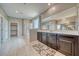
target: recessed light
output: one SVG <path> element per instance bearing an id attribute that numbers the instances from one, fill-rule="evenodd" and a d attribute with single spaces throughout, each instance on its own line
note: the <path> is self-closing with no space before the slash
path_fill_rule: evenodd
<path id="1" fill-rule="evenodd" d="M 16 13 L 18 13 L 20 12 L 16 10 Z"/>
<path id="2" fill-rule="evenodd" d="M 48 7 L 49 6 L 52 4 L 48 3 Z"/>
<path id="3" fill-rule="evenodd" d="M 56 8 L 57 7 L 52 7 L 52 10 L 55 10 Z"/>

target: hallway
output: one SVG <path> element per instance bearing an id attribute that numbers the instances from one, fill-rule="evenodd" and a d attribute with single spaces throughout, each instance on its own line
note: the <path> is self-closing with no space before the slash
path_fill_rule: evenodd
<path id="1" fill-rule="evenodd" d="M 68 3 L 67 4 L 61 3 L 56 4 L 58 3 L 51 4 L 47 3 L 16 3 L 13 4 L 13 3 L 8 4 L 10 3 L 3 3 L 1 4 L 0 5 L 0 56 L 64 56 L 68 55 L 73 56 L 74 54 L 74 56 L 79 54 L 78 48 L 79 46 L 79 20 L 78 18 L 79 14 L 78 16 L 79 10 L 79 4 L 73 3 L 72 4 Z"/>
<path id="2" fill-rule="evenodd" d="M 9 41 L 3 44 L 1 49 L 0 50 L 0 55 L 7 56 L 8 55 L 9 56 L 13 55 L 11 56 L 30 56 L 33 55 L 31 56 L 35 55 L 33 54 L 38 55 L 36 54 L 35 53 L 31 47 L 29 41 L 29 39 L 25 38 L 27 39 L 23 39 L 22 37 L 20 38 L 13 38 Z"/>

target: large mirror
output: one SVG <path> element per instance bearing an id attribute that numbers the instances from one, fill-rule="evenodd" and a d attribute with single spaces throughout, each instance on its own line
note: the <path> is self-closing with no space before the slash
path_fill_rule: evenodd
<path id="1" fill-rule="evenodd" d="M 75 30 L 76 20 L 77 22 L 77 16 L 71 16 L 63 19 L 57 20 L 56 19 L 57 30 Z"/>
<path id="2" fill-rule="evenodd" d="M 48 24 L 48 28 L 47 25 L 44 25 L 45 28 L 45 26 L 50 30 L 78 30 L 78 22 L 79 24 L 78 19 L 78 4 L 70 3 L 72 4 L 68 3 L 69 4 L 62 3 L 64 4 L 60 3 L 62 4 L 58 4 L 53 7 L 56 9 L 52 10 L 51 11 L 51 12 L 48 10 L 48 13 L 51 13 L 53 14 L 49 17 L 48 16 L 48 21 L 46 21 Z M 52 12 L 53 12 L 54 13 L 52 13 Z"/>

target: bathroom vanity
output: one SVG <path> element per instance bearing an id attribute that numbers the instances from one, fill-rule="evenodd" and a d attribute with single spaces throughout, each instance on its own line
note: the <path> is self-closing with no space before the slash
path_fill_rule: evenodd
<path id="1" fill-rule="evenodd" d="M 37 32 L 37 40 L 38 40 L 43 43 L 52 48 L 66 55 L 71 56 L 79 56 L 79 35 L 77 31 L 73 32 L 57 31 L 43 31 L 41 30 Z"/>

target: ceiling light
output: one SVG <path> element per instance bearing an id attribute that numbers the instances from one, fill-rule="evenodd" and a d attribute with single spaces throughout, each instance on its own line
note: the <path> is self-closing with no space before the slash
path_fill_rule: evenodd
<path id="1" fill-rule="evenodd" d="M 16 10 L 16 13 L 18 13 L 20 12 Z"/>
<path id="2" fill-rule="evenodd" d="M 23 11 L 17 11 L 16 9 L 16 13 L 19 14 L 23 14 Z"/>
<path id="3" fill-rule="evenodd" d="M 49 6 L 52 4 L 48 3 L 48 7 Z"/>
<path id="4" fill-rule="evenodd" d="M 53 7 L 52 6 L 52 10 L 55 10 L 57 8 Z"/>

